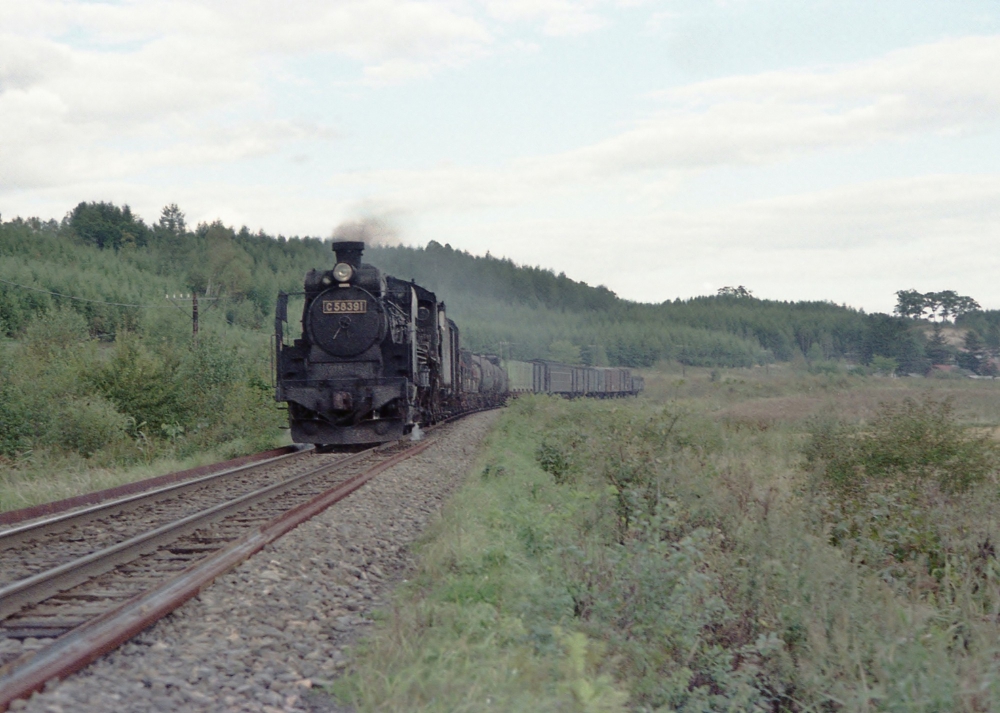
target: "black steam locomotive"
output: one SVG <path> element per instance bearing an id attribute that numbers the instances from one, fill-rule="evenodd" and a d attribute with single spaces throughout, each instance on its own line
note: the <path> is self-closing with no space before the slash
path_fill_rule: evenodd
<path id="1" fill-rule="evenodd" d="M 362 261 L 364 242 L 335 242 L 332 246 L 337 261 L 332 270 L 310 270 L 305 279 L 303 296 L 302 335 L 291 344 L 284 343 L 289 293 L 279 293 L 276 315 L 276 401 L 287 402 L 292 437 L 295 442 L 329 445 L 371 444 L 399 439 L 418 425 L 429 425 L 461 412 L 500 405 L 508 393 L 507 375 L 496 356 L 476 355 L 461 348 L 459 330 L 433 292 L 413 283 L 389 276 Z"/>

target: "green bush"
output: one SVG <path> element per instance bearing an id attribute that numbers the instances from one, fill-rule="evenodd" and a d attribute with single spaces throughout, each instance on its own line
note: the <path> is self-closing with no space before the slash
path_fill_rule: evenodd
<path id="1" fill-rule="evenodd" d="M 57 421 L 63 446 L 70 448 L 87 457 L 116 441 L 125 438 L 128 418 L 116 410 L 113 404 L 99 396 L 94 395 L 87 398 L 74 398 L 67 401 L 62 408 Z"/>
<path id="2" fill-rule="evenodd" d="M 927 580 L 937 589 L 947 577 L 962 573 L 961 577 L 975 579 L 976 554 L 968 552 L 971 544 L 954 539 L 945 512 L 956 505 L 957 499 L 977 486 L 995 469 L 997 449 L 987 436 L 977 434 L 957 423 L 950 402 L 906 399 L 897 404 L 883 404 L 870 423 L 814 422 L 805 450 L 807 461 L 813 465 L 818 487 L 815 502 L 830 542 L 846 551 L 852 561 L 873 568 L 884 581 L 927 591 Z"/>
<path id="3" fill-rule="evenodd" d="M 8 372 L 5 364 L 0 364 L 0 455 L 12 456 L 31 448 L 33 430 L 30 415 L 30 410 L 25 400 L 23 392 L 16 386 Z"/>
<path id="4" fill-rule="evenodd" d="M 910 487 L 931 480 L 945 492 L 961 492 L 982 481 L 995 467 L 997 449 L 988 436 L 976 434 L 956 421 L 952 406 L 948 401 L 918 400 L 907 398 L 898 404 L 884 403 L 869 424 L 824 420 L 813 422 L 805 450 L 807 461 L 814 466 L 825 484 L 844 492 L 858 492 L 880 487 Z"/>
<path id="5" fill-rule="evenodd" d="M 546 472 L 551 474 L 557 483 L 563 483 L 567 481 L 569 468 L 569 461 L 564 451 L 564 447 L 548 441 L 543 441 L 536 452 L 536 459 L 542 469 Z"/>
<path id="6" fill-rule="evenodd" d="M 185 423 L 187 417 L 181 384 L 177 378 L 177 363 L 151 351 L 134 335 L 122 335 L 116 342 L 114 352 L 110 360 L 94 369 L 90 375 L 90 381 L 100 394 L 115 405 L 118 410 L 131 418 L 136 432 L 146 426 L 153 432 L 159 430 L 162 424 Z"/>

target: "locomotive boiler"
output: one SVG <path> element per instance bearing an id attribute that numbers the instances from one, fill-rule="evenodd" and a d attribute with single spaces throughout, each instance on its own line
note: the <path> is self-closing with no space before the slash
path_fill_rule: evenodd
<path id="1" fill-rule="evenodd" d="M 506 374 L 495 357 L 472 354 L 460 348 L 460 332 L 434 293 L 412 282 L 395 278 L 362 261 L 364 242 L 334 242 L 335 264 L 331 270 L 309 270 L 304 282 L 304 299 L 301 336 L 288 345 L 285 339 L 289 293 L 279 293 L 276 314 L 276 400 L 287 403 L 292 438 L 295 442 L 328 445 L 371 444 L 399 439 L 418 425 L 429 425 L 456 413 L 501 404 L 507 393 Z"/>

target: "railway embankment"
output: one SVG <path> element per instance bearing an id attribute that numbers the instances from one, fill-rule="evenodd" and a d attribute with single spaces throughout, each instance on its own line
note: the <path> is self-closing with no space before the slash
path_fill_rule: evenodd
<path id="1" fill-rule="evenodd" d="M 481 413 L 443 427 L 430 448 L 382 473 L 365 487 L 300 526 L 215 582 L 179 609 L 91 666 L 25 701 L 17 701 L 11 708 L 36 711 L 176 711 L 295 711 L 338 710 L 334 701 L 322 691 L 347 667 L 346 647 L 366 633 L 385 607 L 389 591 L 413 565 L 408 546 L 418 537 L 462 480 L 476 458 L 483 438 L 497 414 Z"/>

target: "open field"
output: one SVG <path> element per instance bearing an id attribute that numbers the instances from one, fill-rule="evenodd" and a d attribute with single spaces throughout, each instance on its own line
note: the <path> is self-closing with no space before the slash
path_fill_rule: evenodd
<path id="1" fill-rule="evenodd" d="M 361 710 L 480 710 L 983 711 L 1000 709 L 1000 565 L 996 558 L 998 511 L 996 430 L 1000 423 L 1000 385 L 989 381 L 875 378 L 784 369 L 700 370 L 689 367 L 646 372 L 648 391 L 640 400 L 606 402 L 521 398 L 503 414 L 479 466 L 420 546 L 421 567 L 399 591 L 372 639 L 357 649 L 353 673 L 335 686 L 337 696 Z"/>

